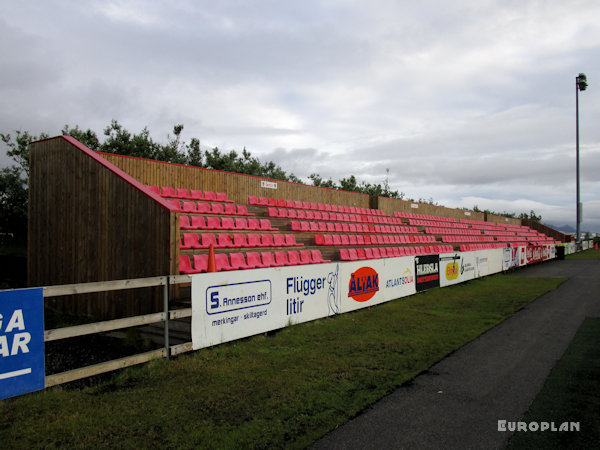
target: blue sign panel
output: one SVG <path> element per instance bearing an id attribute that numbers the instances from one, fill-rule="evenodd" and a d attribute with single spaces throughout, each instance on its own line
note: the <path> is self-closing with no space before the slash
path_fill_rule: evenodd
<path id="1" fill-rule="evenodd" d="M 44 326 L 43 289 L 26 289 L 0 292 L 0 399 L 6 398 L 42 389 L 45 388 L 44 344 Z"/>

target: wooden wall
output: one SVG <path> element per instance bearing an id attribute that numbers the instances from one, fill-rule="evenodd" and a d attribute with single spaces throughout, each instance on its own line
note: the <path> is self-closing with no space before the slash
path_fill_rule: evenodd
<path id="1" fill-rule="evenodd" d="M 379 208 L 385 211 L 388 215 L 392 216 L 396 211 L 400 212 L 431 215 L 445 217 L 449 217 L 457 219 L 479 220 L 484 221 L 485 217 L 484 213 L 469 211 L 458 209 L 449 208 L 437 205 L 433 205 L 425 203 L 421 203 L 383 197 L 377 197 L 377 201 Z"/>
<path id="2" fill-rule="evenodd" d="M 195 167 L 112 154 L 100 153 L 101 156 L 142 183 L 147 185 L 166 186 L 177 188 L 198 189 L 226 193 L 228 197 L 238 203 L 247 204 L 249 195 L 288 199 L 320 203 L 325 203 L 370 208 L 370 200 L 368 195 L 289 182 Z M 277 189 L 261 187 L 261 181 L 276 183 Z"/>
<path id="3" fill-rule="evenodd" d="M 524 225 L 529 227 L 535 230 L 545 234 L 559 241 L 564 242 L 569 242 L 571 237 L 559 231 L 542 224 L 536 221 L 530 219 L 526 219 L 522 221 Z"/>
<path id="4" fill-rule="evenodd" d="M 176 269 L 172 232 L 176 216 L 136 186 L 127 176 L 72 138 L 63 136 L 31 144 L 30 152 L 28 259 L 28 285 L 40 286 L 144 277 L 173 273 Z M 116 311 L 114 295 L 98 294 L 98 299 L 74 307 L 78 312 L 109 317 Z M 138 300 L 144 297 L 141 291 L 133 291 L 138 301 L 126 309 L 136 314 L 154 310 L 162 303 L 156 297 L 152 301 Z"/>

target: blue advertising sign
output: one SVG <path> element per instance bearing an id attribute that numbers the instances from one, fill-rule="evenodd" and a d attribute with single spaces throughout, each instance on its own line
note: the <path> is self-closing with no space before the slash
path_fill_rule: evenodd
<path id="1" fill-rule="evenodd" d="M 11 397 L 45 388 L 44 343 L 44 327 L 43 288 L 0 292 L 0 399 Z"/>

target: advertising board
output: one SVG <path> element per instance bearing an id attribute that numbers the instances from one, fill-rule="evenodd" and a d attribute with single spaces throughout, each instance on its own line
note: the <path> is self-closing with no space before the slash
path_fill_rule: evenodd
<path id="1" fill-rule="evenodd" d="M 192 275 L 192 341 L 194 350 L 284 327 L 291 324 L 303 322 L 339 313 L 341 309 L 340 302 L 339 263 L 263 269 Z"/>
<path id="2" fill-rule="evenodd" d="M 24 289 L 19 290 L 0 292 L 0 399 L 6 398 L 42 389 L 45 387 L 44 342 L 44 326 L 43 289 Z"/>
<path id="3" fill-rule="evenodd" d="M 414 259 L 415 264 L 416 288 L 417 291 L 421 291 L 441 286 L 440 285 L 440 276 L 439 263 L 440 265 L 439 255 L 424 255 L 420 256 L 416 256 Z"/>

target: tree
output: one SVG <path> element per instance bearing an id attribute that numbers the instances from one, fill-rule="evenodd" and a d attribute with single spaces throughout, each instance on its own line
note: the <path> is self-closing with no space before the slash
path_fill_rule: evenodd
<path id="1" fill-rule="evenodd" d="M 27 179 L 22 177 L 22 170 L 17 165 L 0 169 L 0 244 L 5 245 L 10 245 L 25 246 L 27 242 L 27 221 L 28 199 Z"/>
<path id="2" fill-rule="evenodd" d="M 92 150 L 98 151 L 100 148 L 100 143 L 97 134 L 93 131 L 88 128 L 87 130 L 83 131 L 76 124 L 75 128 L 70 128 L 69 125 L 65 125 L 62 130 L 62 135 L 67 135 L 72 137 L 76 139 L 83 144 Z"/>
<path id="3" fill-rule="evenodd" d="M 26 180 L 29 176 L 29 144 L 35 141 L 45 139 L 49 137 L 47 133 L 42 133 L 38 136 L 30 135 L 27 131 L 23 132 L 17 129 L 16 133 L 16 137 L 14 140 L 10 134 L 6 134 L 0 133 L 0 138 L 9 148 L 6 154 L 14 159 L 19 169 L 26 174 Z"/>

